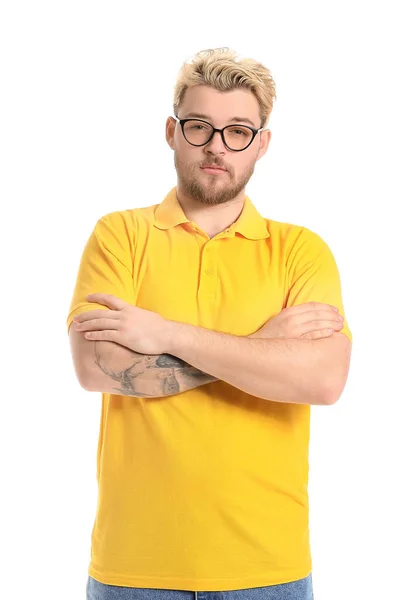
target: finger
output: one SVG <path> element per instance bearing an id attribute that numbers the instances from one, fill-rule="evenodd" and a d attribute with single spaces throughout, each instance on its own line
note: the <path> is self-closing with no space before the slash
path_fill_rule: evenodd
<path id="1" fill-rule="evenodd" d="M 326 337 L 330 337 L 333 335 L 334 331 L 333 329 L 325 328 L 326 329 L 322 329 L 306 333 L 300 336 L 300 338 L 305 339 L 318 339 Z"/>
<path id="2" fill-rule="evenodd" d="M 115 319 L 120 317 L 120 312 L 107 309 L 98 309 L 81 313 L 72 319 L 77 322 L 82 322 L 93 319 L 103 317 L 103 315 L 110 319 L 112 318 Z"/>
<path id="3" fill-rule="evenodd" d="M 305 312 L 326 310 L 327 312 L 331 311 L 334 313 L 338 314 L 339 310 L 338 307 L 325 303 L 315 302 L 313 301 L 294 306 L 288 307 L 287 306 L 287 310 L 291 309 L 295 314 L 301 314 Z"/>
<path id="4" fill-rule="evenodd" d="M 314 320 L 302 324 L 300 327 L 304 333 L 308 333 L 310 331 L 314 331 L 333 328 L 331 329 L 335 330 L 339 329 L 343 327 L 343 322 L 339 321 L 338 322 L 334 321 L 324 320 Z"/>
<path id="5" fill-rule="evenodd" d="M 88 301 L 106 305 L 107 306 L 112 309 L 121 310 L 128 304 L 121 299 L 111 294 L 99 293 L 88 294 L 86 298 Z"/>
<path id="6" fill-rule="evenodd" d="M 327 324 L 330 323 L 333 325 L 337 324 L 344 323 L 344 318 L 341 320 L 338 314 L 333 311 L 332 315 L 327 311 L 310 311 L 312 312 L 303 313 L 297 317 L 297 323 L 305 325 L 311 322 L 316 322 L 318 323 L 326 321 Z M 325 327 L 325 325 L 321 325 L 321 327 Z"/>
<path id="7" fill-rule="evenodd" d="M 104 330 L 100 331 L 89 331 L 84 333 L 85 338 L 89 340 L 104 341 L 111 341 L 118 342 L 118 332 L 114 330 Z"/>
<path id="8" fill-rule="evenodd" d="M 108 329 L 111 330 L 118 330 L 120 321 L 115 319 L 111 319 L 109 320 L 105 318 L 98 319 L 94 319 L 78 323 L 76 321 L 75 326 L 76 330 L 81 331 L 106 330 Z"/>

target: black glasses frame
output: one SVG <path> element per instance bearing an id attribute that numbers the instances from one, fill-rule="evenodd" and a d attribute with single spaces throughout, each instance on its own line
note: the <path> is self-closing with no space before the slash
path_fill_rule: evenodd
<path id="1" fill-rule="evenodd" d="M 175 116 L 173 118 L 180 124 L 182 131 L 184 137 L 189 144 L 198 147 L 203 146 L 209 143 L 212 139 L 215 133 L 218 132 L 220 133 L 224 145 L 230 150 L 236 152 L 240 152 L 248 148 L 251 144 L 258 133 L 266 129 L 267 128 L 262 128 L 258 129 L 251 127 L 247 125 L 238 124 L 231 124 L 221 129 L 217 129 L 210 123 L 201 119 L 195 118 L 180 119 Z M 224 130 L 230 127 L 234 126 L 245 127 L 252 131 L 252 137 L 249 143 L 243 148 L 238 150 L 230 147 L 226 142 L 224 135 Z M 202 144 L 194 144 L 189 141 L 186 137 L 184 130 L 184 124 L 189 121 L 198 121 L 204 123 L 208 125 L 212 128 L 212 132 L 208 140 Z"/>

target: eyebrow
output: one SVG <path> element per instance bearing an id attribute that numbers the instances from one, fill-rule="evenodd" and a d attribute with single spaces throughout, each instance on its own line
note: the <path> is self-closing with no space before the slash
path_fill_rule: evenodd
<path id="1" fill-rule="evenodd" d="M 231 118 L 228 122 L 231 123 L 241 123 L 239 122 L 247 123 L 251 124 L 254 128 L 256 128 L 255 124 L 249 119 L 244 117 L 244 118 L 236 116 Z M 209 115 L 193 112 L 187 114 L 184 118 L 189 118 L 193 117 L 202 119 L 207 120 L 211 120 L 211 117 Z"/>

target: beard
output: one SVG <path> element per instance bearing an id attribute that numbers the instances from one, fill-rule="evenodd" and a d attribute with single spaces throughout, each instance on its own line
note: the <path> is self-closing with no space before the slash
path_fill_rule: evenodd
<path id="1" fill-rule="evenodd" d="M 192 164 L 186 163 L 180 160 L 176 151 L 174 151 L 174 162 L 177 173 L 178 181 L 182 189 L 186 195 L 194 200 L 206 205 L 219 205 L 235 199 L 243 190 L 254 172 L 256 160 L 249 166 L 237 182 L 229 182 L 230 173 L 228 170 L 225 175 L 209 175 L 206 182 L 201 182 L 202 173 L 198 164 Z M 224 182 L 218 182 L 217 178 L 225 178 Z"/>

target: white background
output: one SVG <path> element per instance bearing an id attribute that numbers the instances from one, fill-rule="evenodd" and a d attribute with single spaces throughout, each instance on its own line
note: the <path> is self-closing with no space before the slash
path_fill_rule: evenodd
<path id="1" fill-rule="evenodd" d="M 182 62 L 201 49 L 227 46 L 266 64 L 276 80 L 278 96 L 269 125 L 273 133 L 269 151 L 258 164 L 246 191 L 263 216 L 306 226 L 320 234 L 331 247 L 340 270 L 346 318 L 354 336 L 350 376 L 343 395 L 335 406 L 312 408 L 310 496 L 311 504 L 311 536 L 315 600 L 359 600 L 417 598 L 417 437 L 416 232 L 418 120 L 416 2 L 357 1 L 269 2 L 156 3 L 91 1 L 20 2 L 8 0 L 0 8 L 0 83 L 2 331 L 1 506 L 1 586 L 3 598 L 84 599 L 96 500 L 96 455 L 101 395 L 84 391 L 75 378 L 65 324 L 82 250 L 97 219 L 108 212 L 159 203 L 176 182 L 173 155 L 164 138 L 165 120 L 172 112 L 173 86 Z"/>

